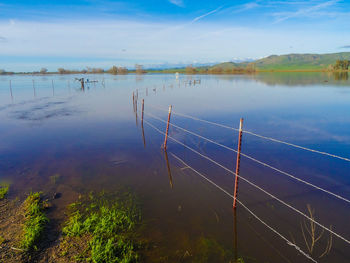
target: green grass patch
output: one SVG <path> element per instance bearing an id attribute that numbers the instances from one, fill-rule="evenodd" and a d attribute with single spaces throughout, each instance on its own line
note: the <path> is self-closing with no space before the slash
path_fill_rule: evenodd
<path id="1" fill-rule="evenodd" d="M 48 219 L 44 212 L 44 203 L 41 198 L 42 192 L 37 192 L 35 193 L 31 193 L 27 198 L 24 203 L 24 214 L 25 220 L 23 230 L 23 237 L 21 243 L 21 247 L 26 250 L 37 249 L 37 244 L 41 237 L 43 233 L 45 226 L 49 220 Z"/>
<path id="2" fill-rule="evenodd" d="M 127 194 L 124 198 L 107 198 L 103 192 L 96 196 L 90 193 L 85 199 L 80 202 L 74 203 L 69 206 L 70 214 L 68 219 L 63 229 L 63 233 L 68 237 L 75 237 L 88 238 L 88 248 L 84 255 L 80 254 L 76 255 L 76 260 L 82 260 L 91 261 L 95 263 L 110 262 L 110 263 L 117 262 L 129 263 L 130 262 L 137 262 L 139 258 L 137 251 L 139 245 L 134 240 L 134 229 L 136 224 L 140 218 L 140 214 L 135 204 L 135 200 L 132 196 Z"/>
<path id="3" fill-rule="evenodd" d="M 9 190 L 9 185 L 0 185 L 0 200 L 4 199 Z"/>

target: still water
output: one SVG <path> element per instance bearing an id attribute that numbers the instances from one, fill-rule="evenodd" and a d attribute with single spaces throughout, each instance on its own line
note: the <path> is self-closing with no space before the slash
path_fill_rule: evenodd
<path id="1" fill-rule="evenodd" d="M 350 81 L 347 74 L 303 73 L 266 73 L 253 75 L 200 75 L 196 76 L 180 75 L 178 80 L 174 75 L 92 75 L 83 77 L 99 82 L 86 84 L 84 91 L 80 89 L 80 83 L 74 80 L 79 75 L 51 76 L 0 76 L 0 182 L 11 182 L 10 198 L 21 197 L 31 191 L 43 191 L 48 194 L 61 193 L 61 198 L 54 201 L 54 209 L 51 215 L 59 222 L 63 220 L 65 208 L 82 193 L 104 190 L 111 191 L 126 188 L 134 192 L 140 200 L 144 224 L 141 235 L 150 242 L 151 249 L 144 255 L 146 262 L 231 262 L 240 257 L 246 262 L 312 262 L 250 214 L 245 208 L 239 205 L 234 215 L 232 208 L 232 199 L 224 193 L 174 158 L 173 153 L 232 195 L 234 180 L 233 175 L 172 140 L 168 141 L 167 157 L 161 148 L 164 136 L 145 123 L 141 125 L 141 99 L 145 101 L 145 120 L 165 132 L 166 124 L 150 117 L 150 113 L 166 121 L 168 105 L 172 105 L 174 111 L 237 128 L 240 118 L 244 118 L 244 129 L 292 143 L 350 158 Z M 308 254 L 318 262 L 350 262 L 350 245 L 316 226 L 316 237 L 322 235 L 311 250 L 310 223 L 304 217 L 240 179 L 238 198 L 263 221 Z M 350 163 L 259 138 L 243 133 L 242 152 L 311 183 L 350 199 Z M 309 216 L 307 206 L 312 207 L 314 219 L 349 240 L 350 204 L 292 179 L 242 156 L 240 170 L 242 176 Z M 233 152 L 171 127 L 169 135 L 230 169 L 235 170 L 236 156 Z M 172 114 L 170 122 L 230 147 L 237 149 L 238 132 Z M 132 95 L 138 93 L 137 116 L 134 111 Z M 59 178 L 54 184 L 51 177 Z"/>

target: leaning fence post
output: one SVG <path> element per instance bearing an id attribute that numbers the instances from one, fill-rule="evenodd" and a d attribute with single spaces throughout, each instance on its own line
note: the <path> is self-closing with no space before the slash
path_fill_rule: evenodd
<path id="1" fill-rule="evenodd" d="M 132 95 L 133 99 L 133 109 L 135 112 L 135 96 L 134 91 Z"/>
<path id="2" fill-rule="evenodd" d="M 170 120 L 172 107 L 170 104 L 169 108 L 168 117 L 166 131 L 165 138 L 163 146 L 164 150 L 166 150 L 167 146 L 167 141 L 169 129 Z"/>
<path id="3" fill-rule="evenodd" d="M 241 150 L 242 136 L 243 122 L 243 118 L 241 118 L 240 121 L 239 131 L 238 144 L 237 154 L 236 167 L 236 173 L 235 171 L 236 177 L 235 175 L 234 193 L 233 208 L 236 209 L 237 202 L 238 186 L 238 180 L 240 168 L 240 160 Z"/>

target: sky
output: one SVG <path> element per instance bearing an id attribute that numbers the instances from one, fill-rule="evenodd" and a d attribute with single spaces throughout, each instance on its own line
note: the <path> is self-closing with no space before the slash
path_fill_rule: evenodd
<path id="1" fill-rule="evenodd" d="M 114 65 L 132 68 L 137 63 L 149 67 L 248 60 L 262 58 L 273 54 L 350 52 L 350 0 L 317 0 L 305 1 L 301 0 L 285 1 L 274 0 L 248 1 L 218 0 L 214 1 L 180 0 L 135 0 L 131 1 L 91 0 L 52 0 L 48 1 L 30 0 L 0 0 L 0 68 L 9 71 L 38 71 L 43 67 L 53 71 L 60 67 L 71 69 L 79 69 L 93 67 L 109 68 Z"/>

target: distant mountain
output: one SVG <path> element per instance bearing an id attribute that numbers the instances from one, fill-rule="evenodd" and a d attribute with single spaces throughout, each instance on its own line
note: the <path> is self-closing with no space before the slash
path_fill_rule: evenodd
<path id="1" fill-rule="evenodd" d="M 328 65 L 333 65 L 338 60 L 350 60 L 350 52 L 340 52 L 342 53 L 322 54 L 299 54 L 277 55 L 272 55 L 264 58 L 249 62 L 244 62 L 238 63 L 232 62 L 228 62 L 217 64 L 209 68 L 213 69 L 218 68 L 222 68 L 223 70 L 227 70 L 242 67 L 246 67 L 250 63 L 254 63 L 257 70 L 318 70 L 327 69 Z"/>

